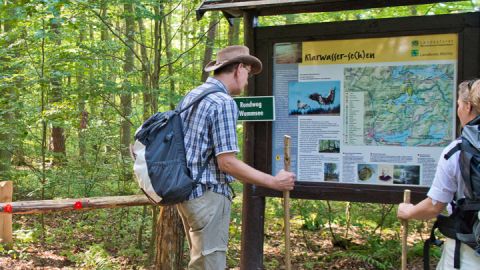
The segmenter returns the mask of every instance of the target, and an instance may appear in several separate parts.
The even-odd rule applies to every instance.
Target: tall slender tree
[[[12,83],[13,80],[4,80],[10,83],[2,83],[0,87],[0,92],[4,93],[0,97],[0,124],[0,180],[6,180],[10,170],[12,155],[12,132],[11,134],[12,121],[14,117],[12,102],[14,100],[15,92],[15,84]],[[16,19],[13,13],[15,8],[15,3],[2,2],[3,8],[6,8],[8,16],[4,21],[3,30],[0,26],[0,33],[6,35],[12,35],[11,30],[16,27]],[[11,60],[15,58],[19,53],[9,45],[16,39],[9,37],[11,38],[1,39],[6,43],[0,42],[3,48],[10,48],[10,50],[3,49],[4,53],[0,53],[0,63],[11,63]],[[19,71],[6,64],[0,66],[0,73],[5,74],[5,78],[12,78],[14,74]]]
[[[64,163],[66,156],[65,138],[62,117],[58,116],[52,123],[52,130],[51,134],[52,140],[52,146],[54,154],[54,164]],[[50,79],[51,93],[51,97],[50,101],[53,106],[59,106],[62,101],[62,85],[63,73],[61,69],[61,63],[59,54],[57,54],[56,61],[53,61],[51,65]],[[61,25],[61,18],[60,14],[61,10],[61,3],[56,3],[51,6],[51,10],[53,14],[53,18],[50,19],[50,26],[51,36],[54,46],[58,47],[62,44],[61,31],[60,33]]]
[[[162,48],[162,26],[163,2],[159,0],[159,3],[153,6],[155,20],[154,20],[153,43],[154,56],[153,63],[153,72],[151,76],[151,84],[154,97],[152,99],[152,110],[157,112],[158,108],[158,99],[157,95],[159,94],[160,86],[160,78],[161,66],[162,54],[161,56]]]
[[[216,12],[211,13],[211,14],[208,32],[207,37],[207,39],[205,43],[205,49],[203,59],[203,67],[205,66],[211,61],[213,52],[213,48],[215,44],[215,39],[217,30],[218,20],[218,13]],[[209,73],[202,70],[201,81],[205,81],[208,77]]]
[[[239,45],[239,41],[240,21],[242,21],[238,18],[233,18],[233,25],[228,28],[228,44],[231,45]]]
[[[170,19],[172,15],[167,16],[162,16],[164,21],[163,25],[164,27],[164,37],[166,57],[166,62],[169,81],[168,94],[168,102],[171,110],[175,108],[174,100],[175,92],[175,84],[173,66],[172,59],[173,61],[172,54],[172,45],[173,41],[171,35],[171,26]]]
[[[84,69],[82,64],[80,61],[76,63],[76,78],[78,97],[78,113],[79,117],[78,132],[78,147],[79,151],[78,154],[82,162],[85,162],[86,146],[85,131],[87,127],[88,119],[88,113],[86,109],[86,100],[84,74]],[[85,37],[85,33],[83,27],[79,28],[78,39],[77,45],[81,47]]]
[[[123,81],[122,94],[120,95],[122,116],[121,117],[120,143],[122,160],[126,161],[129,157],[129,147],[131,140],[131,123],[129,119],[132,112],[132,101],[130,76],[134,69],[134,41],[135,25],[133,4],[127,1],[124,5],[124,11],[123,15],[125,20],[125,42],[124,55],[125,61],[123,67],[124,76]],[[124,180],[129,180],[131,173],[124,171]]]
[[[140,49],[140,53],[142,60],[142,74],[143,96],[143,120],[145,120],[153,113],[152,108],[152,99],[150,75],[151,72],[150,63],[147,50],[145,34],[145,28],[142,16],[138,16],[137,20],[138,28],[138,36],[140,36],[140,43],[139,45]]]

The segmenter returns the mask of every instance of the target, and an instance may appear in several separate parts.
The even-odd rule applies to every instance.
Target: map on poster
[[[453,132],[452,122],[445,118],[451,115],[454,109],[452,105],[454,82],[454,64],[431,64],[427,65],[380,66],[372,67],[348,67],[344,69],[345,92],[347,96],[351,93],[358,93],[365,95],[364,102],[364,126],[363,145],[375,146],[379,145],[392,146],[446,146],[451,140]]]
[[[434,35],[407,36],[345,40],[328,40],[274,44],[273,87],[276,120],[272,124],[272,173],[278,172],[283,166],[283,135],[289,135],[292,139],[291,158],[292,166],[299,181],[349,183],[383,185],[410,185],[431,186],[442,150],[455,138],[456,120],[455,116],[458,38],[458,34],[440,34]]]

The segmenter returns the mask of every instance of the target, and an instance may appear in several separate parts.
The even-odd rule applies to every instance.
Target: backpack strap
[[[461,177],[465,185],[465,196],[470,198],[474,198],[474,195],[471,177],[471,169],[472,158],[476,156],[480,155],[480,151],[472,145],[472,143],[466,138],[462,136],[461,138],[461,142],[459,142],[443,156],[447,160],[454,154],[458,151],[461,151],[459,156],[460,170],[462,177]],[[474,171],[473,174],[478,174],[478,171]]]
[[[200,183],[200,178],[210,162],[213,156],[214,155],[212,155],[208,157],[206,163],[204,164],[194,180],[194,184],[197,185]],[[236,194],[234,190],[228,181],[227,183],[226,183],[229,189],[232,194],[232,198],[233,200],[236,196]]]
[[[480,209],[480,202],[471,202],[469,201],[457,206],[462,211],[479,211]]]
[[[475,242],[475,237],[473,233],[471,234],[457,233],[456,235],[457,239],[465,243],[472,243],[472,246]]]
[[[210,155],[207,159],[205,163],[200,170],[197,175],[195,179],[194,180],[194,184],[197,185],[200,183],[200,179],[204,171],[205,171],[209,164],[213,156],[214,155]]]
[[[423,251],[423,258],[424,270],[430,270],[430,246],[432,245],[441,246],[443,243],[443,241],[436,239],[435,232],[436,229],[439,228],[441,221],[441,217],[440,215],[434,223],[431,230],[429,239],[426,240],[424,244]]]
[[[463,143],[459,142],[443,156],[447,160],[456,152],[461,150],[461,144]]]
[[[461,241],[457,239],[455,241],[454,258],[454,268],[456,269],[460,269],[460,253]]]
[[[204,91],[195,97],[189,104],[182,108],[181,108],[185,97],[180,101],[175,110],[180,114],[188,109],[192,106],[199,102],[205,97],[210,94],[217,92],[225,92],[221,88],[215,85],[217,87],[211,88],[209,89]]]

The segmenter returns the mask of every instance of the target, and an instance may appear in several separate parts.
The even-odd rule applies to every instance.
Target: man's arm
[[[222,153],[215,158],[217,158],[217,162],[221,171],[228,174],[245,183],[257,185],[277,190],[282,191],[292,190],[294,185],[295,177],[293,173],[282,170],[275,176],[270,175],[262,172],[253,168],[242,161],[236,158],[235,153]]]
[[[412,219],[423,220],[435,218],[439,214],[444,210],[447,204],[437,201],[434,205],[433,203],[432,198],[428,197],[416,205],[404,203],[401,203],[398,208],[397,216],[402,219]]]

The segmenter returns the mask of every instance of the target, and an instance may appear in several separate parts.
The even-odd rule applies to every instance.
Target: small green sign
[[[237,104],[239,111],[239,116],[238,120],[243,121],[275,121],[275,115],[274,96],[259,96],[257,97],[238,97],[234,98]]]

